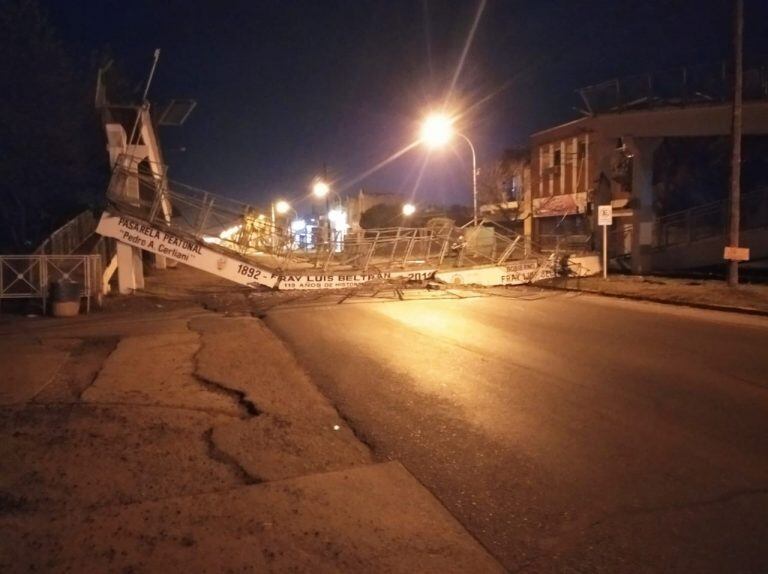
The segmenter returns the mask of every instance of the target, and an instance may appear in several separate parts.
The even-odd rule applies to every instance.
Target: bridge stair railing
[[[455,266],[488,265],[503,265],[511,260],[532,259],[540,259],[544,257],[538,246],[530,241],[526,241],[522,235],[494,221],[483,219],[475,226],[471,222],[455,230],[451,248],[456,255]]]
[[[286,228],[275,224],[269,215],[255,206],[227,198],[159,176],[154,173],[165,173],[165,166],[150,166],[148,161],[129,156],[122,156],[115,164],[107,194],[108,199],[117,206],[121,213],[133,216],[157,227],[242,255],[268,254],[286,258],[292,253],[290,235]]]
[[[656,225],[655,248],[660,249],[690,243],[727,234],[729,229],[730,199],[724,199],[663,216],[657,219]],[[740,230],[750,230],[768,226],[768,188],[742,195],[741,204]]]
[[[368,229],[346,234],[342,240],[338,235],[329,242],[324,242],[314,246],[312,251],[305,251],[305,257],[312,258],[314,266],[327,271],[333,268],[350,267],[366,271],[370,269],[401,269],[423,267],[439,267],[446,255],[450,238],[440,234],[437,229],[425,228],[411,228],[397,227],[392,228]]]
[[[515,232],[490,221],[484,221],[477,226],[456,227],[450,224],[417,228],[400,227],[364,230],[344,235],[337,234],[308,248],[297,244],[286,227],[275,225],[270,216],[253,206],[173,181],[166,177],[164,167],[150,165],[145,161],[123,155],[116,163],[108,191],[108,198],[122,214],[133,216],[155,227],[204,243],[209,247],[250,259],[273,270],[314,268],[329,272],[346,270],[375,271],[411,269],[437,269],[446,265],[457,267],[484,265],[502,265],[511,260],[539,257],[539,252],[533,252],[531,243]]]

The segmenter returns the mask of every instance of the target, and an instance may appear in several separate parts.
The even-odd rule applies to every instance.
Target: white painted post
[[[598,225],[603,228],[602,240],[603,260],[603,278],[607,279],[607,232],[608,226],[612,224],[612,205],[610,204],[598,206]]]
[[[118,240],[116,244],[116,252],[119,294],[131,294],[136,288],[135,277],[133,267],[134,266],[133,247]]]
[[[144,289],[145,286],[142,253],[141,249],[133,247],[132,249],[133,263],[133,272],[135,289]]]
[[[603,279],[607,279],[607,225],[602,225],[603,233]]]

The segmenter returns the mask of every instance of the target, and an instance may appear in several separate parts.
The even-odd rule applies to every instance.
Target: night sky
[[[437,0],[413,0],[193,2],[187,0],[114,2],[70,0],[42,3],[63,40],[83,58],[107,45],[138,85],[147,74],[155,47],[163,52],[150,96],[154,102],[182,96],[197,99],[198,106],[184,127],[161,129],[172,178],[249,202],[263,202],[274,196],[297,198],[306,194],[310,181],[326,163],[335,188],[342,192],[361,188],[414,193],[418,202],[470,203],[470,155],[465,143],[457,141],[453,148],[429,154],[420,146],[365,178],[360,177],[377,164],[415,140],[423,113],[444,103],[481,2]],[[727,0],[538,0],[534,1],[490,0],[485,4],[466,61],[452,91],[448,106],[463,112],[459,127],[476,145],[480,164],[494,161],[505,147],[524,145],[532,132],[577,117],[577,88],[620,76],[730,58],[731,2]],[[768,1],[746,0],[745,53],[747,60],[768,55]]]

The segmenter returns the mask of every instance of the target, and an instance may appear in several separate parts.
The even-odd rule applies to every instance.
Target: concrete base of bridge
[[[144,278],[142,258],[142,251],[139,249],[124,243],[117,241],[116,246],[118,281],[118,286],[120,294],[130,294],[135,290],[144,288]]]

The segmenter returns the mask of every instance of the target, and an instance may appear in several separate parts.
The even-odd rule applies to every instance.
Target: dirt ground
[[[768,285],[760,284],[743,284],[734,289],[721,280],[697,279],[685,279],[651,276],[610,275],[606,280],[601,277],[574,278],[553,280],[547,283],[556,287],[594,292],[620,296],[642,297],[662,302],[730,307],[764,312],[768,313]]]

